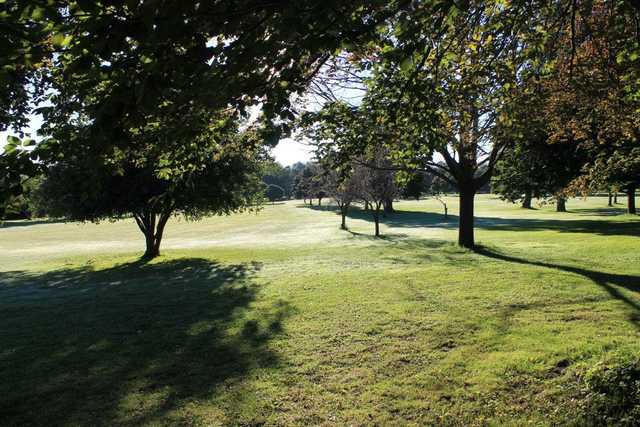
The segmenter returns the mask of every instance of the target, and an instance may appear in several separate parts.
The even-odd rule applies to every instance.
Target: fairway
[[[458,199],[448,196],[449,218],[444,220],[440,203],[433,199],[396,202],[396,213],[382,220],[380,240],[373,237],[373,222],[366,212],[354,211],[346,221],[350,231],[339,231],[340,217],[328,204],[310,207],[297,200],[269,205],[259,212],[207,218],[199,222],[171,219],[166,230],[161,256],[147,263],[140,260],[145,242],[133,220],[88,224],[8,220],[0,231],[0,425],[401,425],[571,424],[583,416],[584,374],[595,365],[640,352],[640,217],[624,214],[623,205],[607,209],[606,198],[569,199],[566,213],[554,213],[552,205],[526,211],[490,195],[480,195],[475,206],[477,253],[456,247]]]

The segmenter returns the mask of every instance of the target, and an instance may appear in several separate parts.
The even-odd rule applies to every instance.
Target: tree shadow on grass
[[[445,220],[443,213],[419,211],[408,211],[396,210],[388,215],[381,211],[380,216],[380,222],[388,226],[397,227],[419,227],[434,226],[452,228],[457,227],[458,217],[454,215],[450,215]],[[373,222],[373,217],[371,212],[366,210],[359,206],[350,206],[348,213],[347,218]],[[300,205],[299,208],[306,208],[318,211],[330,211],[340,215],[340,211],[336,205],[328,205],[318,206]]]
[[[628,214],[626,208],[620,207],[606,207],[604,208],[587,208],[571,209],[570,212],[586,216],[616,216]]]
[[[557,220],[553,219],[515,218],[487,217],[478,217],[476,220],[476,227],[480,229],[503,231],[554,231],[572,233],[581,233],[594,234],[606,236],[640,236],[640,221],[634,221],[591,220],[583,220],[563,219]]]
[[[305,204],[300,204],[296,205],[296,208],[305,208],[314,210],[319,211],[335,211],[338,215],[339,213],[339,209],[336,204],[329,203],[325,203],[319,206],[318,207],[317,202],[313,205]]]
[[[347,231],[352,237],[356,239],[374,242],[375,241],[383,241],[388,242],[392,244],[396,244],[400,241],[408,237],[408,234],[396,233],[382,234],[379,236],[375,236],[373,232],[371,234],[356,232],[349,229],[343,231]]]
[[[504,254],[483,246],[478,246],[475,253],[494,259],[507,262],[542,267],[570,273],[582,276],[593,282],[606,291],[611,297],[623,302],[633,311],[630,320],[635,326],[640,328],[640,301],[636,299],[630,298],[622,292],[620,288],[636,293],[640,292],[640,276],[634,275],[627,275],[590,270],[578,267],[524,259]]]
[[[70,222],[62,219],[55,219],[38,219],[24,220],[26,219],[20,220],[8,220],[0,221],[0,229],[5,228],[25,227],[30,226],[46,224],[57,224],[66,222]]]
[[[17,271],[0,274],[0,402],[0,412],[3,423],[19,425],[34,424],[128,425],[163,420],[169,412],[195,400],[214,397],[222,385],[249,375],[255,368],[277,366],[279,358],[268,346],[269,341],[280,333],[283,321],[293,311],[285,301],[279,301],[269,307],[248,308],[256,299],[258,289],[252,278],[261,265],[224,265],[196,258],[147,264],[137,262],[97,271],[86,268],[61,270],[39,274]]]
[[[549,219],[527,218],[479,217],[475,217],[475,225],[477,229],[504,231],[554,231],[572,233],[581,233],[596,234],[606,236],[640,236],[640,221],[619,221],[590,219]],[[439,228],[454,229],[458,227],[459,217],[455,215],[449,215],[446,220],[441,213],[418,211],[398,211],[381,218],[381,223],[391,227],[406,228],[435,227]],[[373,222],[372,214],[361,209],[351,209],[348,218]]]

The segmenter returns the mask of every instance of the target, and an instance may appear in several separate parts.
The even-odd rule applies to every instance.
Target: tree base
[[[151,250],[148,249],[144,254],[143,253],[142,259],[149,260],[157,257],[160,256],[160,251],[155,249]]]

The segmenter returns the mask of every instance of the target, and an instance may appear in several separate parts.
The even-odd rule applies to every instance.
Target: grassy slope
[[[298,207],[297,201],[268,207],[261,213],[207,219],[199,223],[172,222],[168,225],[164,256],[146,265],[135,261],[144,241],[132,222],[98,225],[13,223],[0,230],[0,424],[134,424],[320,424],[531,423],[544,424],[569,422],[578,410],[579,373],[613,354],[640,351],[640,221],[615,210],[600,209],[605,199],[570,200],[568,214],[557,214],[549,208],[527,211],[483,195],[477,203],[479,254],[454,247],[456,217],[444,222],[436,201],[402,202],[382,229],[386,239],[371,239],[372,223],[361,212],[349,221],[352,233],[338,231],[339,218],[331,211]],[[450,212],[457,212],[455,199],[449,199]]]

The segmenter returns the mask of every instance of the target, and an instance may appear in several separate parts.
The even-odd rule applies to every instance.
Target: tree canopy
[[[489,181],[500,161],[503,183],[509,168],[524,177],[534,159],[545,163],[544,177],[527,177],[544,184],[545,192],[562,181],[551,173],[562,169],[549,166],[552,156],[537,158],[531,144],[555,144],[561,150],[587,155],[577,172],[564,173],[563,187],[591,188],[602,183],[615,184],[634,194],[638,183],[638,141],[640,89],[638,33],[639,5],[624,1],[515,1],[383,0],[262,2],[257,0],[194,2],[147,2],[112,0],[106,2],[22,0],[2,3],[0,32],[2,39],[0,130],[24,127],[30,110],[43,115],[42,140],[29,156],[3,155],[3,187],[15,189],[29,166],[14,159],[31,159],[43,165],[93,164],[97,170],[112,170],[125,159],[141,169],[158,159],[152,168],[155,179],[163,180],[173,173],[199,173],[206,162],[197,146],[202,136],[233,122],[237,128],[251,127],[262,145],[271,146],[290,131],[311,87],[325,103],[300,121],[319,146],[319,157],[331,160],[339,176],[377,147],[385,149],[385,169],[409,173],[426,172],[456,187],[460,196],[459,245],[474,248],[474,197]],[[320,199],[325,195],[302,176],[297,187]],[[354,103],[343,102],[355,84],[361,92]]]

